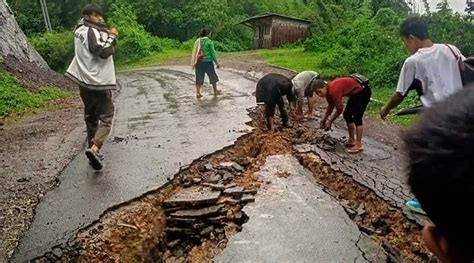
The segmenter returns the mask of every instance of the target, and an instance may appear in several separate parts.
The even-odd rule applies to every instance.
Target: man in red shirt
[[[326,97],[328,105],[325,115],[321,121],[320,127],[326,130],[330,130],[334,121],[343,113],[343,116],[347,124],[349,137],[345,145],[347,147],[351,147],[348,153],[360,153],[363,149],[362,145],[363,125],[363,116],[371,97],[371,90],[368,81],[362,84],[360,81],[352,77],[344,77],[335,79],[328,84],[323,86],[316,90],[317,95],[321,97]],[[350,97],[344,110],[343,97]],[[336,108],[336,112],[333,115],[334,108]]]

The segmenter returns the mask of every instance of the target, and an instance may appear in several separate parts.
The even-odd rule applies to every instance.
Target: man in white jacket
[[[100,7],[94,4],[89,4],[83,10],[83,17],[77,26],[74,33],[75,56],[65,75],[80,86],[80,95],[84,104],[84,116],[87,128],[87,133],[88,147],[85,153],[92,167],[97,170],[102,169],[104,157],[99,151],[105,141],[110,133],[114,116],[114,105],[112,99],[112,90],[116,89],[116,83],[114,63],[112,55],[114,52],[114,48],[118,32],[115,28],[109,29],[103,24],[102,11]]]

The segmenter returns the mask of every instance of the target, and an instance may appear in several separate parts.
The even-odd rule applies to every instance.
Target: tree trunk
[[[71,86],[71,83],[59,74],[51,70],[44,60],[28,42],[27,38],[17,23],[11,10],[5,0],[0,0],[0,67],[13,74],[25,86],[29,88],[34,89],[49,85],[62,87]]]

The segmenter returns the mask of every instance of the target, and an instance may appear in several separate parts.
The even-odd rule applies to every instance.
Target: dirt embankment
[[[51,86],[70,89],[75,87],[74,83],[65,77],[65,76],[50,69],[40,67],[34,63],[30,63],[18,60],[18,59],[12,56],[8,56],[3,59],[3,63],[0,63],[0,68],[2,68],[16,77],[21,84],[27,88],[33,91],[46,86]]]

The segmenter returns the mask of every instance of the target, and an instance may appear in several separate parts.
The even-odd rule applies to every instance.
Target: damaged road
[[[250,128],[244,124],[250,120],[246,110],[255,104],[251,94],[254,90],[254,83],[236,74],[220,71],[221,83],[224,95],[217,98],[210,95],[211,87],[204,87],[204,99],[196,101],[194,93],[194,77],[189,67],[177,66],[164,68],[139,70],[126,72],[120,75],[121,92],[116,102],[116,118],[110,142],[103,149],[106,159],[106,166],[102,172],[95,172],[89,166],[83,153],[77,155],[66,168],[58,179],[62,182],[57,188],[47,194],[37,208],[33,223],[22,239],[13,257],[13,262],[21,262],[41,255],[71,238],[80,229],[99,219],[100,215],[113,206],[123,203],[164,185],[172,175],[198,157],[213,152],[231,144]]]
[[[255,203],[249,205],[244,208],[250,219],[243,227],[242,232],[238,233],[232,238],[223,252],[216,257],[216,262],[296,262],[359,262],[386,262],[385,252],[372,240],[358,229],[338,203],[318,186],[312,177],[311,173],[302,166],[297,159],[290,155],[274,155],[268,157],[259,174],[266,183],[259,192]],[[286,176],[277,176],[283,172]]]
[[[420,262],[431,258],[420,242],[419,234],[420,226],[401,212],[402,202],[411,197],[399,172],[392,167],[397,158],[386,162],[388,149],[382,144],[360,156],[365,160],[353,159],[345,165],[345,156],[339,146],[341,132],[325,135],[313,127],[313,123],[296,123],[295,127],[270,134],[262,130],[262,111],[250,111],[250,119],[247,110],[255,105],[253,94],[255,82],[235,71],[219,71],[223,96],[214,99],[208,86],[202,101],[194,98],[194,78],[187,67],[170,66],[129,71],[121,74],[122,89],[117,101],[117,113],[111,142],[103,148],[108,166],[100,173],[91,171],[83,154],[79,154],[64,171],[60,178],[61,184],[47,195],[37,208],[34,222],[22,240],[12,261],[16,263],[39,257],[42,261],[77,260],[84,262],[122,261],[127,262],[259,262],[263,261],[336,262]]]

